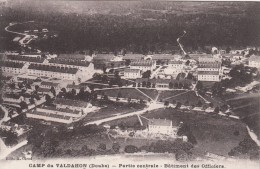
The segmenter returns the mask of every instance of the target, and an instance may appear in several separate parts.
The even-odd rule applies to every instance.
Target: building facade
[[[124,77],[127,79],[134,79],[141,78],[142,74],[141,76],[141,70],[137,69],[125,69],[124,72]]]
[[[152,60],[135,60],[137,61],[132,61],[130,64],[130,69],[138,69],[142,71],[143,72],[150,70],[151,71],[156,68],[156,62]]]

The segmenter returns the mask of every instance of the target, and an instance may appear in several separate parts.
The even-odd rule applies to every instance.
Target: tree
[[[169,106],[169,101],[165,101],[164,104],[164,106]]]
[[[56,96],[56,92],[54,87],[52,86],[50,90],[53,95]]]
[[[198,107],[202,107],[202,103],[200,99],[197,104]]]
[[[214,109],[215,114],[216,113],[219,113],[220,109],[218,106]]]
[[[173,83],[171,82],[169,82],[169,88],[172,89],[173,87]]]
[[[23,110],[24,109],[28,109],[28,106],[26,102],[25,101],[21,101],[20,104],[19,104],[21,109]]]
[[[128,66],[130,65],[131,61],[130,59],[126,59],[125,61],[125,65]]]
[[[179,102],[177,102],[175,109],[177,109],[181,107],[181,103]]]
[[[138,148],[136,146],[132,145],[127,145],[124,150],[126,153],[134,153],[138,152]]]
[[[38,85],[35,85],[35,90],[38,91],[39,87]]]
[[[29,99],[30,103],[31,104],[35,104],[34,98],[32,97]]]
[[[209,102],[209,107],[213,108],[214,106],[215,105],[211,102],[210,104]]]
[[[106,144],[102,143],[100,143],[97,149],[103,151],[107,150],[106,149]]]
[[[120,147],[119,143],[115,142],[114,144],[113,142],[112,148],[114,152],[119,152],[120,148]]]
[[[188,66],[190,63],[190,61],[188,59],[185,64],[186,65]]]
[[[188,161],[188,154],[183,150],[178,150],[176,154],[175,153],[175,158],[178,162],[179,161],[183,162]]]
[[[151,72],[152,71],[148,70],[142,74],[142,78],[150,78],[151,74]]]
[[[46,94],[45,97],[46,103],[47,105],[51,105],[52,104],[52,100],[50,96],[51,95]]]

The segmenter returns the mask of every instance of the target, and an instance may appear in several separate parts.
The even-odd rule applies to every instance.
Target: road
[[[5,159],[6,159],[6,157],[14,151],[26,145],[28,141],[26,140],[23,141],[19,143],[13,147],[8,148],[10,147],[5,147],[3,150],[3,152],[1,148],[0,156],[0,160]]]
[[[146,113],[148,111],[149,111],[165,107],[163,104],[163,103],[152,102],[148,107],[142,110],[126,114],[124,114],[120,115],[107,118],[103,119],[90,122],[86,123],[85,125],[93,124],[97,124],[98,125],[102,123],[115,120],[128,117],[136,115],[140,115]]]

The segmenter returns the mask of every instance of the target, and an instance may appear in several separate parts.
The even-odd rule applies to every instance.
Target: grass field
[[[151,89],[139,88],[140,92],[141,91],[153,99],[156,99],[157,95],[158,95],[158,91],[155,89]]]
[[[249,94],[242,94],[243,98],[231,100],[226,103],[230,104],[232,106],[233,110],[242,120],[244,122],[253,130],[258,137],[259,139],[260,135],[260,109],[259,104],[260,100],[260,96],[256,97],[253,97]],[[235,97],[241,97],[241,95],[239,95]]]
[[[181,102],[183,105],[187,100],[191,106],[192,104],[196,105],[200,100],[202,102],[200,103],[205,103],[205,101],[203,99],[196,95],[197,94],[193,91],[190,91],[186,92],[182,92],[183,94],[178,95],[175,97],[173,97],[166,100],[169,101],[171,104],[173,101],[174,100],[178,102]]]
[[[144,105],[139,105],[141,104],[135,105],[130,105],[127,103],[125,104],[121,103],[123,104],[111,105],[107,105],[102,108],[96,112],[92,112],[88,114],[87,115],[87,116],[82,119],[85,122],[101,119],[106,118],[113,116],[115,116],[119,114],[124,114],[129,113],[143,109],[146,106]]]
[[[95,91],[99,94],[103,94],[106,95],[110,97],[117,97],[119,93],[121,93],[121,97],[124,98],[138,99],[139,101],[139,99],[148,100],[149,98],[137,90],[133,88],[123,88],[119,89],[113,89],[99,90]]]
[[[160,91],[160,94],[158,98],[159,102],[161,100],[163,100],[167,98],[171,97],[178,94],[183,93],[186,91],[184,90],[177,90],[169,91],[171,90],[168,90],[164,91]]]

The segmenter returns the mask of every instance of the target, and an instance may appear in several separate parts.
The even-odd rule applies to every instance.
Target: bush
[[[124,150],[126,153],[134,153],[138,152],[138,148],[135,146],[131,145],[127,145]]]
[[[119,143],[113,143],[112,148],[114,152],[119,152],[120,148],[120,147]]]

